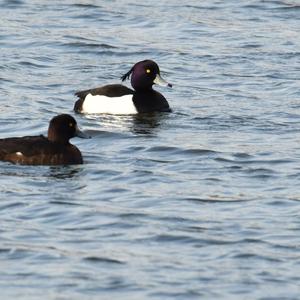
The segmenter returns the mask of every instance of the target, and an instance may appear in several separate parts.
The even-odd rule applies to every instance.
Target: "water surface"
[[[45,133],[50,119],[57,113],[73,113],[74,91],[111,83],[120,83],[120,76],[128,71],[135,62],[148,58],[157,61],[165,78],[174,85],[173,89],[156,88],[165,95],[173,109],[173,113],[138,116],[76,115],[77,122],[94,138],[90,140],[73,140],[83,153],[85,165],[63,167],[21,167],[2,162],[0,169],[1,200],[0,205],[0,277],[1,299],[262,299],[299,299],[300,261],[299,181],[300,177],[300,115],[299,111],[300,1],[193,1],[163,0],[146,3],[130,0],[115,1],[69,0],[65,1],[7,0],[0,2],[0,42],[1,46],[0,75],[0,136],[5,137]]]

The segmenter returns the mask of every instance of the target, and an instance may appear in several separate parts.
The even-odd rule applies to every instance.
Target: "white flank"
[[[85,113],[95,114],[99,113],[114,114],[137,114],[137,111],[133,103],[132,99],[133,95],[132,94],[119,97],[109,97],[101,95],[94,95],[88,94],[85,99],[82,106],[82,112]]]
[[[22,156],[24,155],[20,152],[16,152],[16,155],[21,156]]]

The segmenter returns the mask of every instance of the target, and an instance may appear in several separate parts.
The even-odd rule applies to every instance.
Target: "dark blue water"
[[[299,299],[300,291],[300,82],[300,2],[295,0],[253,1],[159,1],[145,2],[129,0],[116,1],[68,0],[64,1],[16,0],[1,0],[0,5],[0,99],[0,137],[45,133],[50,119],[57,113],[72,113],[75,91],[110,83],[120,83],[120,77],[137,61],[148,58],[157,61],[165,78],[174,85],[173,89],[156,88],[165,95],[174,113],[151,116],[76,116],[78,124],[94,138],[90,140],[73,140],[83,153],[85,165],[65,167],[31,167],[17,166],[2,162],[0,166],[0,281],[1,299],[262,299]]]

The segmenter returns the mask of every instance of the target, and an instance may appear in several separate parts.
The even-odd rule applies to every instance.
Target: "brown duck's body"
[[[81,164],[84,162],[83,161],[81,153],[77,147],[69,143],[69,139],[74,136],[80,136],[75,132],[79,131],[77,127],[76,122],[73,118],[67,115],[60,115],[60,116],[53,118],[50,124],[48,132],[48,138],[42,135],[38,136],[29,136],[0,139],[0,160],[23,165],[58,165]]]
[[[42,136],[29,136],[25,137],[18,137],[14,138],[0,139],[0,160],[7,161],[18,164],[31,165],[57,165],[78,164],[82,164],[83,162],[82,156],[78,148],[70,144],[62,144],[54,142],[49,141],[46,137]]]

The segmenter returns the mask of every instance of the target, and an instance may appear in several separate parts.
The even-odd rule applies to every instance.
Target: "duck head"
[[[49,124],[48,133],[48,139],[53,142],[59,142],[57,143],[67,144],[71,138],[76,137],[76,136],[82,138],[90,138],[90,137],[86,135],[86,134],[79,130],[76,120],[70,115],[66,114],[62,114],[56,116],[52,118]]]
[[[172,87],[172,85],[164,80],[160,75],[160,71],[158,66],[154,61],[150,60],[144,60],[137,63],[133,66],[129,72],[122,76],[122,82],[129,78],[131,74],[131,84],[132,86],[136,91],[141,90],[146,90],[151,89],[154,84],[162,85],[160,86]]]

